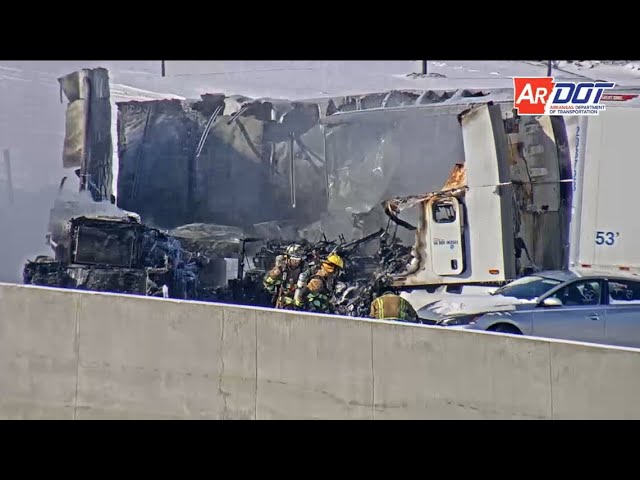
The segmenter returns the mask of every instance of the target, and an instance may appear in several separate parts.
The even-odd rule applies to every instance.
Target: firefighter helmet
[[[298,244],[292,244],[287,247],[286,251],[286,255],[291,259],[297,260],[301,260],[302,259],[302,255],[301,246]]]
[[[344,262],[342,258],[338,255],[334,253],[332,253],[327,257],[326,262],[336,266],[342,269],[344,268]]]

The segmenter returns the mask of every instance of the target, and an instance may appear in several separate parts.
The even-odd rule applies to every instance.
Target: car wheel
[[[488,330],[491,331],[502,333],[515,334],[521,335],[522,333],[518,328],[512,325],[508,324],[498,324],[489,328]]]

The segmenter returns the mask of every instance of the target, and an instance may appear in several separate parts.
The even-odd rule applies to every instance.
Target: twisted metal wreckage
[[[467,187],[467,161],[460,131],[460,113],[477,104],[507,98],[499,91],[395,91],[354,96],[292,101],[206,94],[197,100],[114,101],[110,97],[108,72],[103,69],[77,71],[58,80],[68,100],[63,166],[74,169],[80,181],[79,193],[62,189],[51,212],[48,240],[55,257],[40,257],[25,265],[24,282],[73,288],[267,306],[273,301],[262,287],[262,277],[290,242],[301,243],[310,263],[336,249],[344,252],[347,266],[336,280],[333,303],[337,314],[367,316],[373,295],[387,284],[411,285],[397,279],[428,267],[423,246],[426,208],[419,208],[419,227],[397,215],[417,205],[429,205],[437,199],[463,197]],[[542,242],[555,242],[557,207],[549,207],[549,192],[535,197],[544,208],[536,208],[530,195],[519,195],[522,215],[513,236],[538,235],[525,215],[547,218],[550,227],[533,239],[540,246],[530,263],[553,267],[556,257],[549,256]],[[447,267],[435,281],[465,281],[470,269],[456,280]],[[113,148],[111,112],[117,107],[117,148]],[[513,151],[511,177],[526,164]],[[452,263],[457,276],[466,267]],[[231,264],[238,263],[235,273],[228,273]],[[517,269],[527,268],[518,257]]]

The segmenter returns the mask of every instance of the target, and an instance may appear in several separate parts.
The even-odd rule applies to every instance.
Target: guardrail
[[[229,419],[469,419],[640,418],[640,351],[481,332],[454,331],[442,328],[246,307],[0,284],[0,418],[90,418]]]

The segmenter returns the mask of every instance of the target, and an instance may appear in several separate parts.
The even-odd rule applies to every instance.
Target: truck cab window
[[[448,202],[440,202],[438,203],[434,203],[432,208],[433,214],[433,220],[437,223],[453,223],[456,219],[456,211],[454,205]]]

